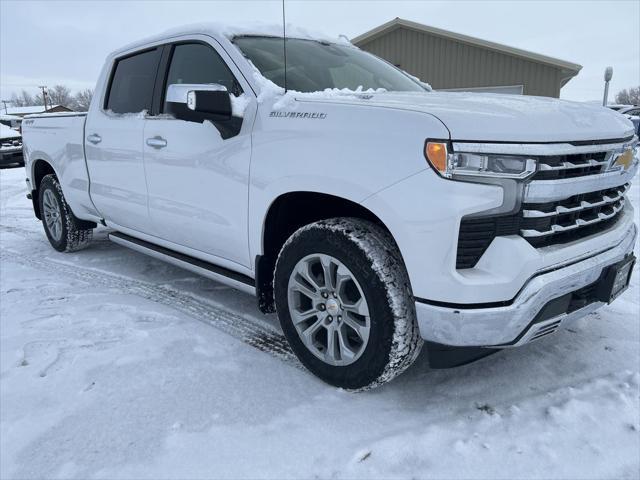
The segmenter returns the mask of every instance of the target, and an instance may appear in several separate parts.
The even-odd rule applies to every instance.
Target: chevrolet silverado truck
[[[53,249],[67,253],[87,246],[97,225],[108,226],[110,240],[255,295],[261,312],[276,312],[291,349],[308,369],[327,383],[351,390],[365,390],[393,379],[414,361],[424,344],[433,367],[454,366],[544,337],[615,299],[628,285],[634,261],[633,249],[637,233],[632,206],[624,197],[639,164],[638,143],[631,121],[609,109],[554,99],[490,94],[437,92],[392,65],[341,40],[314,38],[294,32],[286,37],[286,58],[281,34],[268,31],[240,31],[202,26],[180,29],[132,44],[107,56],[88,113],[28,117],[23,122],[28,195]]]

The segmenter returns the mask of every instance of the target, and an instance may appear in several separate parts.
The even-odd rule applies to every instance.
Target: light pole
[[[604,76],[605,84],[603,102],[603,106],[607,106],[608,101],[608,97],[609,83],[612,78],[613,70],[610,66],[605,69]]]

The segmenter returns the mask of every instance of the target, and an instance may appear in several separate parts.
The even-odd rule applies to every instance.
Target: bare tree
[[[87,111],[90,105],[93,94],[93,89],[85,89],[76,93],[74,100],[74,104],[73,106],[75,110],[80,111]]]
[[[73,107],[74,100],[72,96],[69,88],[63,85],[56,85],[47,91],[49,104],[52,106],[55,105],[60,105],[69,107]]]
[[[632,87],[628,89],[624,89],[617,93],[615,99],[617,104],[623,104],[636,105],[640,104],[640,86],[638,87]]]
[[[26,90],[22,90],[19,94],[13,93],[10,99],[11,104],[16,107],[20,107],[37,105],[36,99],[30,94]]]
[[[93,89],[85,89],[72,94],[71,89],[64,85],[59,84],[45,90],[48,108],[50,108],[55,105],[61,105],[76,111],[87,111],[89,107],[93,93]],[[32,95],[24,89],[19,93],[13,93],[9,101],[11,105],[16,107],[35,106],[41,106],[45,103],[41,93]]]

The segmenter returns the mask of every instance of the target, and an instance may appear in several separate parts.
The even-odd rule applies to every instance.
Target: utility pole
[[[42,91],[42,95],[44,104],[45,112],[49,109],[47,107],[46,88],[48,87],[44,86],[38,86]]]
[[[607,107],[608,99],[609,83],[612,78],[613,70],[610,66],[605,69],[604,77],[605,83],[604,95],[603,100],[603,106]]]
[[[3,105],[4,103],[5,114],[8,114],[7,105],[8,102],[10,102],[6,100],[2,100]]]

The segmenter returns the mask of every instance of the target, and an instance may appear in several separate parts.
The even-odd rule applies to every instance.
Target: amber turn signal
[[[439,173],[444,174],[447,172],[447,164],[448,158],[447,147],[446,143],[436,142],[427,142],[425,146],[425,155],[427,159],[433,168],[437,170]]]

